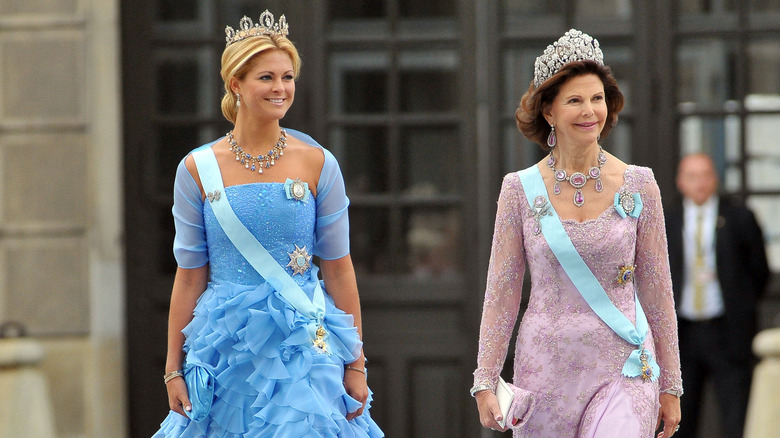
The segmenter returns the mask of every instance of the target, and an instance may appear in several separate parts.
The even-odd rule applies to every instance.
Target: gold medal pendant
[[[315,333],[316,338],[312,341],[315,349],[319,354],[328,354],[328,346],[324,338],[327,333],[323,326],[320,324]]]
[[[653,375],[652,370],[648,363],[648,356],[644,349],[640,354],[640,360],[642,364],[641,374],[643,381],[647,382],[651,380]]]

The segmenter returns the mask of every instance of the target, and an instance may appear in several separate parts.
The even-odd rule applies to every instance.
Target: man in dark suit
[[[714,385],[725,437],[734,438],[742,437],[754,362],[750,344],[757,330],[756,307],[770,276],[762,232],[752,212],[741,203],[717,194],[718,180],[712,159],[703,153],[685,156],[680,162],[676,183],[683,197],[682,202],[667,211],[666,223],[668,236],[670,265],[679,323],[680,349],[684,394],[681,398],[682,419],[680,429],[675,438],[696,437],[704,383],[710,380]]]

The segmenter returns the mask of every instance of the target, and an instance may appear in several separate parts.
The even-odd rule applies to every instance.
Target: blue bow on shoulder
[[[634,218],[638,218],[643,208],[643,205],[641,197],[639,193],[615,193],[614,204],[616,210],[623,219],[629,216]]]

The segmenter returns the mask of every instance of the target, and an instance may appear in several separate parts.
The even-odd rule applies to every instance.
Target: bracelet
[[[164,376],[164,383],[166,384],[171,380],[177,377],[183,377],[184,373],[180,370],[176,370],[166,373]]]
[[[350,370],[356,371],[361,373],[365,375],[367,375],[367,371],[364,367],[364,369],[360,369],[355,367],[349,366],[345,366],[345,369]]]
[[[667,393],[675,396],[678,397],[678,398],[682,396],[683,392],[684,391],[680,390],[669,389],[667,390],[662,390],[661,393]]]
[[[477,392],[485,390],[489,390],[494,391],[494,387],[492,385],[488,384],[480,384],[472,387],[469,392],[473,398]]]

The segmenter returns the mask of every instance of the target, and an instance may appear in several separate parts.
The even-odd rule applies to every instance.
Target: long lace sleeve
[[[670,271],[666,232],[660,191],[652,173],[648,168],[649,175],[640,191],[644,207],[638,221],[636,256],[636,276],[639,298],[645,312],[654,338],[657,361],[661,369],[659,381],[661,391],[682,391],[677,323]]]
[[[521,211],[523,201],[519,195],[522,189],[517,174],[510,174],[504,178],[499,198],[490,259],[480,332],[477,365],[474,375],[474,386],[471,393],[486,389],[494,390],[507,353],[508,346],[520,306],[525,262],[523,243]]]

